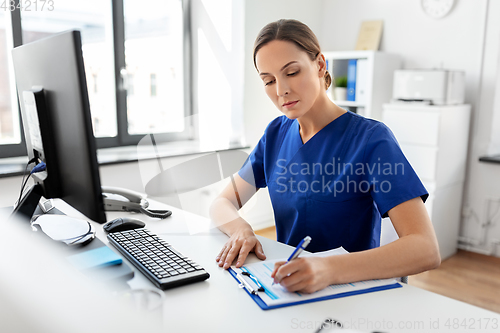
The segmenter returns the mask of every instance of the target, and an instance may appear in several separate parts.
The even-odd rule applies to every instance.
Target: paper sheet
[[[374,280],[344,284],[330,285],[324,289],[311,294],[304,294],[296,292],[288,292],[285,288],[278,284],[272,285],[273,281],[271,274],[274,268],[274,263],[282,260],[275,260],[271,261],[264,261],[246,265],[241,268],[231,267],[236,273],[240,273],[244,271],[248,272],[258,279],[261,285],[265,288],[265,292],[259,292],[258,296],[269,306],[292,303],[315,299],[343,293],[359,291],[365,289],[393,284],[398,282],[394,279]],[[323,252],[302,254],[302,256],[317,256],[321,257],[335,255],[348,254],[346,250],[341,247],[339,248]]]

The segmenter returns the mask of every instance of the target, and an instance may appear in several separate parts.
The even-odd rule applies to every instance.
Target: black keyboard
[[[206,280],[210,275],[200,266],[174,249],[171,245],[146,229],[136,229],[133,230],[111,233],[107,236],[110,243],[115,247],[150,280],[159,288],[163,290],[195,282]]]

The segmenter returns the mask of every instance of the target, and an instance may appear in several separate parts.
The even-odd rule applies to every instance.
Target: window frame
[[[96,148],[108,148],[135,145],[148,133],[140,134],[128,134],[127,93],[124,87],[125,78],[122,69],[126,68],[125,55],[125,21],[123,0],[110,0],[112,7],[113,51],[114,63],[117,133],[116,137],[96,137]],[[192,40],[191,31],[191,0],[181,0],[183,12],[183,45],[184,103],[185,128],[183,132],[175,133],[155,133],[155,139],[159,142],[190,140],[194,139],[195,127],[191,117],[194,113],[193,107],[192,70],[193,57],[191,44]],[[21,142],[17,144],[0,144],[0,158],[26,156],[26,146],[19,102],[17,98],[15,102],[11,100],[13,111],[16,103],[19,118]],[[18,5],[20,0],[14,0],[16,8],[11,14],[12,39],[15,47],[22,45],[22,31],[21,12]]]
[[[17,111],[19,119],[21,142],[17,144],[4,144],[0,145],[0,158],[15,157],[26,155],[27,150],[26,145],[24,134],[24,129],[22,124],[21,115],[19,104],[17,99],[14,101],[11,100],[11,107],[14,113],[16,103],[17,105]],[[22,45],[22,33],[20,12],[18,8],[19,0],[15,0],[16,10],[10,12],[10,26],[12,35],[11,36],[13,43],[13,47],[16,47]],[[12,69],[11,63],[7,65]],[[6,33],[9,33],[9,29],[6,29]]]

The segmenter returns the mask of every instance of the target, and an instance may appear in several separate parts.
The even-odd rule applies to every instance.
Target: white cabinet
[[[382,120],[394,133],[406,157],[424,184],[430,194],[426,206],[434,226],[439,243],[441,255],[443,259],[456,253],[460,221],[463,189],[465,176],[470,116],[470,105],[431,106],[425,105],[384,104]]]
[[[362,100],[348,101],[333,101],[339,106],[373,119],[381,120],[382,116],[382,104],[390,102],[392,95],[392,86],[394,70],[401,68],[401,59],[399,55],[392,54],[376,51],[336,51],[334,52],[324,52],[325,57],[329,64],[329,70],[334,77],[347,76],[348,68],[348,63],[350,59],[362,60],[362,66],[358,65],[358,72],[356,78],[358,87],[362,85],[364,90]]]

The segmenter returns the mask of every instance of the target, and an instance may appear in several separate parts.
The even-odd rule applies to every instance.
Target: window
[[[12,47],[12,42],[8,37],[13,35],[9,26],[10,18],[7,16],[9,12],[2,11],[0,13],[0,145],[17,144],[21,143],[19,115],[16,105],[13,105],[12,100],[16,101],[15,89],[11,89],[14,85],[11,69],[9,65],[9,59],[10,55],[8,52]]]
[[[130,73],[128,73],[127,76],[126,87],[127,93],[127,97],[130,97],[134,95],[134,74]]]
[[[93,73],[92,76],[92,82],[88,84],[90,85],[91,83],[93,87],[93,93],[96,94],[98,93],[97,76],[97,74]]]
[[[54,10],[34,11],[21,11],[21,19],[23,43],[28,43],[55,33],[76,28],[81,31],[82,39],[82,46],[88,90],[94,133],[97,138],[117,136],[117,121],[116,106],[113,44],[111,18],[112,14],[111,1],[93,0],[80,1],[58,0],[54,5]]]
[[[238,142],[243,135],[243,125],[242,114],[243,106],[244,34],[244,2],[236,0],[198,0],[198,6],[193,6],[193,28],[194,61],[196,70],[194,74],[196,81],[193,85],[195,90],[195,108],[198,117],[200,141],[209,142],[217,148],[228,142]]]
[[[183,121],[172,121],[173,119],[180,120],[184,119],[185,115],[184,95],[183,14],[182,0],[151,0],[146,3],[141,1],[133,0],[124,0],[125,56],[126,73],[133,73],[135,81],[135,89],[131,95],[127,89],[128,134],[163,133],[170,133],[183,132],[185,128]],[[127,88],[131,87],[127,81]]]
[[[151,97],[155,97],[157,96],[156,91],[156,74],[152,73],[151,75],[150,73],[150,95]]]
[[[9,52],[13,45],[19,45],[70,29],[80,29],[92,120],[98,148],[137,144],[145,134],[154,133],[157,141],[168,141],[197,138],[204,142],[217,142],[219,149],[230,142],[238,141],[242,136],[244,23],[242,19],[244,2],[240,0],[153,0],[146,2],[134,0],[90,0],[82,1],[58,0],[54,5],[54,10],[25,11],[17,9],[12,13],[0,11],[0,157],[25,155],[13,73],[9,64]]]

